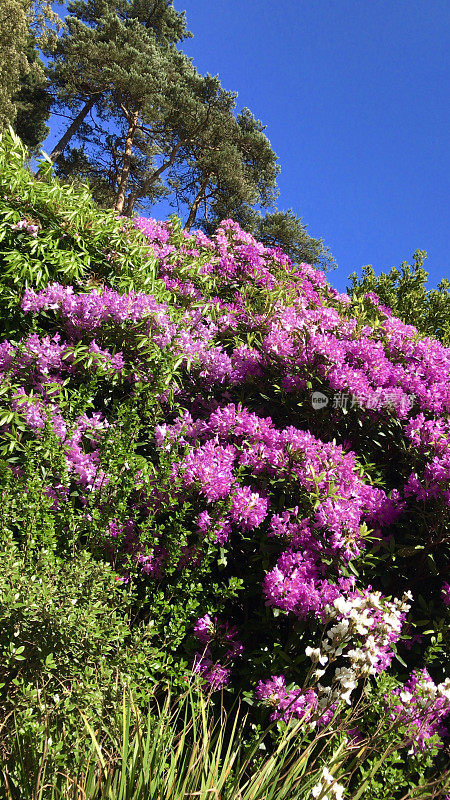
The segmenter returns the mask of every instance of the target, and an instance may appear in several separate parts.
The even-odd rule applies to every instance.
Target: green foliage
[[[17,298],[27,286],[41,288],[54,280],[79,287],[110,285],[124,290],[152,290],[155,282],[154,266],[148,256],[148,250],[141,235],[126,221],[119,219],[110,211],[100,211],[94,203],[87,186],[62,186],[53,175],[50,163],[42,163],[39,172],[39,180],[35,180],[26,165],[27,152],[18,138],[11,133],[4,135],[0,148],[0,305],[5,320],[3,329],[7,335],[20,327],[22,317],[17,311]],[[34,238],[13,227],[22,218],[36,225],[39,231],[39,237]]]
[[[43,753],[48,737],[55,743],[48,755],[50,773],[69,765],[85,751],[81,710],[93,728],[113,726],[123,684],[129,686],[140,705],[147,703],[158,681],[180,692],[190,668],[179,650],[209,594],[205,591],[212,552],[200,571],[186,571],[182,580],[175,570],[189,531],[183,531],[182,514],[178,514],[176,528],[170,508],[159,521],[151,517],[147,521],[148,531],[157,524],[172,530],[172,541],[169,545],[168,577],[155,591],[143,580],[130,553],[129,573],[133,580],[126,577],[127,560],[117,556],[123,543],[120,537],[112,540],[107,528],[112,519],[118,525],[130,518],[125,511],[133,493],[151,491],[153,471],[136,452],[141,431],[136,429],[137,412],[125,414],[117,412],[118,424],[103,447],[103,459],[111,474],[107,487],[92,493],[86,506],[64,464],[63,447],[49,432],[34,446],[24,443],[19,430],[15,448],[1,464],[1,516],[0,643],[1,655],[0,688],[3,711],[3,756],[9,765],[23,762],[25,771],[31,775]],[[19,452],[25,468],[13,475],[10,468]],[[60,490],[52,494],[47,489],[59,479]],[[136,486],[135,477],[138,466],[142,470],[141,485]],[[109,564],[104,561],[105,545],[110,554]],[[212,599],[218,591],[217,585],[209,588]],[[236,593],[236,586],[230,585],[228,597]],[[187,503],[186,525],[191,519]],[[64,486],[70,486],[70,493],[64,494]],[[15,744],[20,741],[20,758]],[[83,411],[79,401],[75,412]]]
[[[0,6],[0,133],[5,130],[14,120],[17,109],[14,101],[14,97],[19,89],[21,79],[28,70],[28,65],[25,52],[27,47],[28,35],[27,6],[26,0],[3,0]]]
[[[53,752],[53,769],[68,760],[71,745],[81,741],[82,721],[78,715],[81,708],[95,724],[111,715],[120,692],[121,681],[127,678],[127,660],[137,645],[127,620],[129,616],[129,601],[123,587],[119,587],[111,568],[104,564],[93,561],[89,554],[81,551],[72,557],[62,560],[49,550],[39,550],[35,557],[25,557],[11,540],[5,539],[1,546],[2,572],[0,588],[1,604],[1,649],[2,657],[1,686],[2,700],[11,748],[8,757],[14,759],[14,741],[11,730],[15,722],[23,747],[34,741],[43,744],[44,737],[64,733],[66,750],[63,758],[57,747]],[[152,646],[149,638],[141,630],[138,645],[151,665]]]
[[[15,131],[25,145],[36,154],[39,145],[47,136],[50,130],[46,123],[49,118],[52,99],[50,94],[47,90],[47,81],[44,71],[44,65],[40,59],[36,47],[36,39],[31,33],[28,38],[28,43],[25,51],[28,64],[28,70],[21,80],[19,91],[14,97],[16,108],[16,114],[14,122]]]
[[[394,314],[407,324],[414,325],[422,335],[440,339],[446,347],[450,345],[450,282],[443,278],[436,289],[427,289],[426,284],[429,275],[422,266],[427,256],[425,252],[419,250],[414,253],[414,262],[412,266],[404,261],[399,269],[394,267],[387,273],[376,275],[372,266],[364,266],[361,278],[355,272],[350,276],[351,284],[347,290],[356,300],[368,292],[376,293],[383,304],[390,308]]]

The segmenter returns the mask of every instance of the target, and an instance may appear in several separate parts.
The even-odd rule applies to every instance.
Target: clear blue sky
[[[239,92],[238,107],[247,106],[268,126],[266,132],[281,164],[279,208],[292,208],[307,223],[310,234],[325,239],[340,267],[329,276],[333,285],[343,290],[349,273],[371,262],[377,272],[411,259],[415,248],[428,251],[427,267],[433,287],[443,277],[449,277],[450,92],[449,83],[450,3],[446,0],[211,0],[174,0],[176,10],[186,10],[188,26],[195,36],[182,46],[201,72],[218,74],[224,87]]]

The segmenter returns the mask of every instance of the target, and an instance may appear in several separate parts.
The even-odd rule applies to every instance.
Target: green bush
[[[363,267],[361,277],[354,273],[350,276],[351,284],[347,290],[354,298],[360,297],[369,292],[375,293],[383,304],[391,309],[394,314],[408,324],[414,325],[423,336],[437,337],[446,346],[450,346],[450,282],[445,278],[441,280],[436,289],[426,288],[428,274],[423,265],[428,254],[419,250],[414,253],[414,262],[412,266],[404,261],[400,268],[393,267],[389,272],[382,272],[378,277],[371,265]]]
[[[80,551],[72,557],[62,560],[43,548],[33,557],[26,558],[11,540],[3,542],[1,554],[0,603],[1,692],[4,717],[3,732],[10,732],[3,745],[4,759],[15,762],[17,754],[12,733],[15,726],[25,763],[32,743],[42,747],[46,736],[60,741],[51,751],[52,769],[70,763],[72,748],[82,743],[83,722],[80,716],[81,709],[94,726],[113,718],[125,683],[140,691],[144,683],[147,696],[152,693],[154,664],[162,659],[150,625],[132,625],[133,601],[119,584],[109,565],[93,560],[89,553]],[[4,750],[7,741],[10,753]]]
[[[54,281],[80,288],[101,288],[105,283],[120,290],[155,290],[155,267],[142,236],[133,226],[132,221],[117,217],[112,211],[102,211],[97,208],[87,186],[62,185],[53,174],[51,163],[42,162],[36,180],[27,164],[27,152],[20,140],[11,132],[4,135],[0,149],[0,305],[3,333],[10,336],[22,330],[24,319],[17,309],[17,298],[27,286],[41,288]],[[35,236],[14,227],[23,218],[36,227]]]

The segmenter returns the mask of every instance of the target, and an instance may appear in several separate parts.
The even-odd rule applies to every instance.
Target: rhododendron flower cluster
[[[327,668],[340,656],[347,661],[346,665],[335,668],[331,686],[318,685],[320,693],[327,703],[342,702],[350,703],[351,694],[358,684],[359,679],[382,672],[389,666],[394,654],[391,646],[398,641],[406,615],[410,608],[408,601],[410,594],[405,594],[401,600],[388,601],[378,592],[366,590],[349,592],[347,596],[342,595],[324,609],[328,619],[335,623],[327,630],[320,647],[317,660],[324,665],[325,669],[315,670],[314,677],[321,678],[327,672]]]
[[[292,717],[300,719],[313,728],[328,721],[327,716],[321,715],[317,716],[318,702],[317,693],[311,688],[303,692],[297,688],[287,689],[284,676],[273,676],[268,680],[259,682],[256,691],[256,696],[273,708],[271,715],[271,720],[282,719],[287,721]]]
[[[290,273],[291,281],[283,281],[285,302],[277,303],[270,316],[250,314],[246,310],[243,293],[236,292],[231,302],[220,295],[231,277],[238,276],[261,288],[274,288],[278,286],[276,271],[288,265],[288,259],[278,250],[265,247],[246,234],[231,219],[223,222],[211,241],[198,232],[177,250],[178,264],[193,255],[201,261],[200,276],[215,271],[217,295],[207,298],[220,315],[215,315],[218,331],[222,334],[240,322],[258,331],[263,321],[266,329],[261,349],[250,348],[252,374],[257,363],[266,374],[275,360],[282,377],[294,386],[309,376],[308,367],[314,366],[332,389],[353,393],[363,407],[378,408],[385,406],[402,418],[406,416],[413,401],[417,400],[422,409],[437,412],[450,409],[450,391],[446,381],[450,363],[449,352],[436,341],[429,339],[418,340],[415,329],[402,323],[378,303],[375,296],[367,296],[368,301],[379,310],[385,321],[373,328],[369,324],[359,331],[356,319],[349,318],[347,310],[349,298],[327,287],[323,274],[302,263]],[[170,238],[161,225],[150,220],[137,219],[136,224],[147,236],[164,276],[173,276],[177,270],[173,262],[174,246],[165,244]],[[229,376],[233,381],[233,351],[229,357]],[[180,285],[171,277],[171,288],[176,294]],[[195,277],[192,273],[190,284],[195,287]],[[216,355],[223,354],[223,350],[215,348]]]
[[[79,336],[85,331],[96,331],[105,323],[121,324],[128,321],[137,322],[145,317],[149,331],[156,325],[170,325],[167,306],[157,302],[154,296],[141,293],[120,294],[105,287],[101,293],[95,290],[85,294],[75,294],[72,287],[53,283],[44,290],[37,292],[29,288],[25,291],[22,302],[22,307],[25,312],[37,313],[43,310],[53,310],[58,312],[59,317],[66,328],[72,333]]]
[[[160,447],[184,445],[194,441],[201,443],[188,452],[183,460],[175,464],[173,475],[182,475],[183,486],[196,488],[211,506],[219,499],[229,497],[229,509],[222,518],[217,539],[223,543],[234,526],[244,532],[258,528],[267,520],[271,499],[264,486],[268,477],[283,476],[287,488],[305,495],[304,508],[271,515],[267,535],[280,538],[288,546],[264,580],[264,593],[268,604],[304,617],[311,611],[320,616],[326,604],[339,594],[339,586],[345,586],[346,579],[338,576],[338,584],[333,584],[323,578],[326,568],[323,560],[325,556],[331,556],[339,574],[340,565],[358,556],[364,544],[361,532],[363,519],[371,519],[377,524],[391,522],[401,511],[401,504],[396,507],[383,491],[366,484],[359,478],[354,453],[344,453],[342,447],[322,442],[307,432],[290,427],[282,431],[277,430],[269,417],[263,418],[231,403],[214,411],[208,418],[195,421],[188,413],[172,425],[158,431],[157,438]],[[239,485],[238,475],[242,468],[251,469],[252,485]],[[207,509],[202,516],[203,526],[210,517]]]
[[[47,491],[56,515],[73,488],[88,522],[92,503],[105,523],[99,538],[125,583],[137,573],[148,589],[171,594],[171,582],[201,574],[207,603],[190,611],[187,628],[197,641],[196,650],[186,645],[192,668],[217,690],[238,674],[270,708],[273,719],[299,718],[312,727],[323,726],[353,701],[357,688],[390,667],[411,603],[408,591],[398,600],[372,579],[374,558],[381,553],[385,572],[389,573],[388,547],[399,557],[412,519],[431,519],[429,539],[439,563],[434,574],[437,597],[449,604],[450,588],[444,581],[445,540],[443,520],[450,506],[450,350],[397,319],[370,293],[357,310],[351,298],[330,288],[323,273],[306,264],[293,265],[280,249],[263,246],[231,220],[224,220],[213,236],[178,231],[173,225],[140,218],[134,223],[147,239],[149,264],[156,264],[158,286],[154,294],[136,291],[120,292],[106,286],[83,290],[53,282],[40,292],[28,287],[20,303],[31,330],[21,340],[0,342],[0,381],[8,412],[1,423],[4,434],[10,432],[17,416],[28,438],[40,441],[49,433],[58,441],[66,469],[64,480],[57,470]],[[115,415],[115,402],[127,397],[139,416],[143,384],[155,410],[151,423],[143,416],[138,455],[149,470],[137,466],[119,513],[110,505],[115,479],[110,462],[113,437],[120,435],[121,423]],[[419,673],[401,689],[412,700],[403,724],[433,734],[449,710],[445,682],[432,691],[431,679]],[[93,397],[88,411],[68,413],[67,395],[87,386]],[[337,402],[318,412],[311,405],[311,391],[353,397],[350,406]],[[342,788],[325,773],[312,794],[342,797]],[[34,223],[24,220],[12,227],[35,237]],[[287,641],[291,649],[284,661],[275,659]],[[392,595],[410,588],[402,578]],[[421,548],[429,531],[416,534]],[[229,590],[230,576],[241,583]],[[183,514],[183,535],[176,527]],[[404,720],[396,705],[391,713]]]
[[[450,606],[450,584],[446,582],[442,585],[442,598],[445,605]]]
[[[208,651],[195,655],[192,669],[193,673],[199,675],[210,685],[213,690],[219,690],[228,684],[230,678],[231,670],[218,662],[213,662]]]
[[[419,500],[425,500],[442,496],[450,506],[450,420],[442,418],[427,420],[422,412],[411,420],[405,428],[405,435],[419,451],[428,457],[422,474],[412,473],[405,486],[405,494],[415,494]]]
[[[39,229],[39,225],[36,224],[32,221],[24,218],[19,220],[18,222],[10,226],[13,231],[22,231],[29,234],[34,238],[37,238],[38,233]]]
[[[450,712],[450,678],[436,685],[425,668],[424,670],[414,671],[403,688],[394,690],[395,699],[390,711],[390,718],[404,726],[412,752],[425,749],[429,745],[429,741],[433,736],[435,740],[448,733],[442,722]]]
[[[209,645],[213,640],[221,646],[226,648],[225,659],[231,659],[235,658],[242,653],[243,649],[242,643],[236,639],[238,632],[236,626],[230,626],[229,622],[221,623],[215,616],[213,621],[208,613],[203,617],[198,619],[194,627],[194,634],[198,640],[204,644]]]
[[[215,616],[213,621],[208,613],[197,620],[193,631],[195,636],[204,646],[203,652],[195,652],[193,667],[194,673],[198,673],[211,685],[212,689],[218,689],[227,684],[231,673],[230,667],[222,665],[217,661],[212,661],[211,646],[214,644],[216,650],[221,651],[223,660],[228,665],[243,652],[243,645],[236,637],[238,633],[236,626],[230,626],[228,622],[222,623]]]

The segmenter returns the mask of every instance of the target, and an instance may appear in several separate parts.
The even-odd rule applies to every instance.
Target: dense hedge
[[[134,224],[94,208],[87,190],[59,186],[47,168],[36,182],[24,165],[21,143],[5,136],[0,151],[0,264],[4,338],[0,346],[2,458],[2,688],[7,728],[14,716],[25,741],[53,728],[73,743],[80,735],[79,706],[94,720],[111,718],[124,680],[143,704],[164,681],[177,690],[196,672],[214,690],[244,694],[257,726],[270,717],[281,727],[293,718],[303,720],[305,733],[329,732],[323,765],[347,731],[348,752],[366,748],[365,764],[352,770],[342,754],[329,792],[336,797],[401,798],[443,769],[446,741],[442,723],[450,709],[448,611],[450,588],[448,583],[450,479],[450,350],[401,322],[372,295],[349,297],[332,290],[322,273],[305,264],[293,265],[280,250],[266,248],[226,219],[210,240],[199,231],[187,236],[176,219],[164,224],[138,218]],[[63,736],[54,763],[70,763]],[[413,796],[445,796],[445,773],[431,793]],[[326,775],[313,796],[323,798],[328,779]],[[368,789],[358,794],[359,781],[368,776]]]

